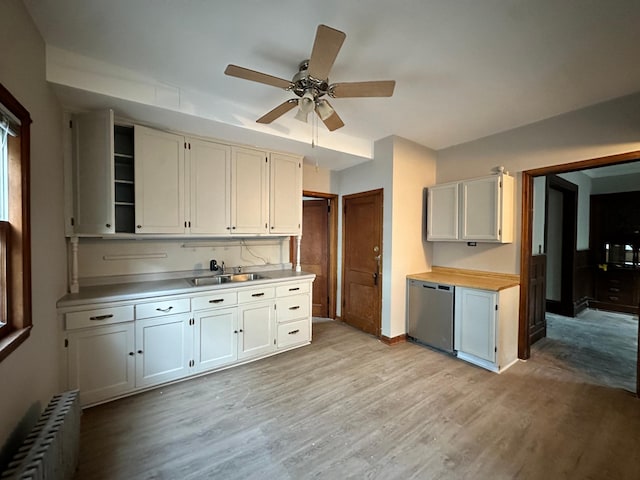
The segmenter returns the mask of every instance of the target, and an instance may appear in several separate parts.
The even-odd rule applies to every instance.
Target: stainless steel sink
[[[211,285],[217,285],[227,283],[231,281],[228,276],[216,275],[218,276],[197,277],[189,280],[194,286]]]
[[[267,278],[263,276],[255,273],[245,273],[243,274],[235,274],[229,275],[230,281],[233,282],[243,282],[262,279]]]
[[[245,273],[243,274],[231,274],[219,275],[200,277],[196,277],[189,280],[194,286],[213,285],[218,285],[233,282],[244,282],[268,278],[255,273]]]

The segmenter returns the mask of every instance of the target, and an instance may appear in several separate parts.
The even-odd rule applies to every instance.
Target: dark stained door
[[[545,316],[546,312],[546,255],[541,254],[532,256],[530,260],[529,271],[529,292],[528,296],[529,306],[528,310],[529,318],[529,344],[531,345],[540,339],[546,337],[546,320]]]
[[[320,199],[303,201],[303,234],[300,249],[301,266],[303,271],[316,274],[313,285],[312,316],[325,318],[329,316],[328,288],[329,276],[329,230],[328,226],[329,204],[329,199]]]
[[[364,332],[379,336],[381,327],[382,235],[383,190],[376,190],[343,197],[343,241],[342,320]]]

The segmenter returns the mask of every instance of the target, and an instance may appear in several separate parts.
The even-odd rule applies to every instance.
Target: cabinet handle
[[[108,224],[107,222],[106,227],[107,228],[111,228],[111,224]]]
[[[297,291],[301,289],[299,287],[295,287],[293,288],[289,288],[289,291]]]
[[[234,226],[232,226],[232,229],[234,230],[237,228]]]
[[[290,309],[288,310],[296,310],[300,308],[300,306],[293,306],[288,308]]]
[[[224,301],[224,299],[213,299],[208,301],[210,302],[208,303],[220,303]]]
[[[300,330],[298,329],[296,329],[287,333],[290,335],[291,335],[299,333]]]
[[[262,292],[258,293],[255,293],[250,296],[254,297],[260,297],[266,295]]]
[[[143,227],[140,225],[135,226],[138,228],[136,229],[140,229]]]
[[[164,313],[167,313],[173,309],[173,306],[170,306],[164,309],[160,308],[161,307],[156,308],[156,310]]]
[[[136,354],[133,352],[129,352],[129,356],[133,356]]]
[[[620,292],[620,289],[618,288],[609,288],[609,291],[612,292],[616,293]]]
[[[229,226],[227,226],[226,229],[229,230],[232,228]]]
[[[139,354],[143,354],[143,350],[138,350],[137,353]]]
[[[238,332],[238,330],[234,330],[234,334],[237,334]]]
[[[241,333],[244,331],[241,329],[239,329],[239,332]]]
[[[113,317],[113,314],[105,314],[107,315],[94,316],[90,317],[90,320],[93,321],[99,321],[108,319]]]
[[[615,301],[619,300],[619,297],[615,296],[609,296],[608,298],[613,301]]]

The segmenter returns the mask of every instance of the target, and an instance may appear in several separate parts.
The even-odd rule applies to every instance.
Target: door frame
[[[328,218],[329,256],[328,289],[329,304],[328,309],[329,318],[336,319],[337,289],[337,265],[338,212],[338,195],[334,194],[303,190],[302,197],[311,197],[319,199],[328,199],[330,207]],[[295,236],[290,236],[290,260],[292,264],[295,263],[294,253],[297,247]]]
[[[554,174],[546,175],[545,189],[545,217],[544,234],[545,250],[548,258],[548,226],[549,190],[553,189],[561,193],[563,197],[563,203],[561,261],[561,297],[559,301],[550,300],[546,299],[546,311],[551,311],[550,306],[554,307],[555,312],[565,316],[574,316],[574,300],[573,296],[574,286],[574,267],[577,242],[577,218],[578,186]],[[549,268],[545,270],[548,277]]]
[[[616,164],[628,163],[640,159],[640,150],[625,153],[539,168],[523,171],[521,180],[522,190],[521,230],[520,261],[520,298],[518,344],[518,356],[521,360],[530,358],[530,350],[528,325],[529,305],[529,263],[532,252],[533,194],[533,178],[537,176],[545,176],[550,174],[565,173],[580,170]],[[639,341],[637,367],[637,389],[636,394],[640,397],[640,343]],[[639,335],[640,333],[640,321],[639,323]]]
[[[379,309],[377,313],[377,330],[376,337],[381,339],[382,331],[382,298],[383,284],[385,276],[383,270],[384,246],[384,189],[380,188],[346,195],[342,195],[341,210],[344,213],[345,205],[345,200],[349,199],[353,199],[374,194],[379,194],[381,198],[380,211],[381,226],[379,243],[380,247],[380,259],[379,288]],[[345,283],[344,279],[345,275],[345,235],[344,220],[343,218],[342,229],[341,276],[341,297],[344,307],[345,291]],[[341,310],[341,318],[343,313]]]

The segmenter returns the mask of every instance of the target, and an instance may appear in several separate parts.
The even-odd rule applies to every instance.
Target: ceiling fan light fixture
[[[302,108],[299,108],[294,118],[297,120],[302,121],[300,122],[308,123],[308,116],[309,112],[305,112]]]
[[[298,101],[298,105],[301,111],[307,114],[313,111],[315,107],[315,98],[312,91],[308,90],[304,94]]]
[[[322,100],[317,103],[317,112],[320,117],[323,121],[328,119],[330,117],[335,113],[335,111],[327,101],[323,100]]]

